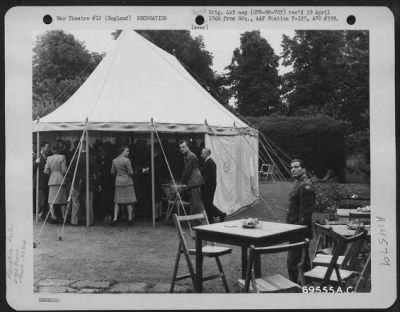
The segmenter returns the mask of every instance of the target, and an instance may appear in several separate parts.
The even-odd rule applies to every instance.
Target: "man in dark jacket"
[[[303,161],[300,159],[293,159],[291,162],[291,174],[295,181],[293,188],[289,195],[289,207],[287,217],[287,223],[291,224],[306,225],[308,229],[305,237],[311,239],[313,231],[312,228],[312,214],[315,202],[315,192],[310,179],[307,178]],[[301,258],[301,250],[295,250],[288,253],[287,263],[289,276],[290,280],[297,282],[298,270],[298,264]],[[310,264],[309,254],[307,249],[304,266],[304,270],[306,271],[311,269]]]
[[[204,206],[201,197],[201,186],[204,182],[201,174],[199,168],[199,162],[197,157],[194,153],[190,151],[187,141],[179,141],[179,146],[180,150],[184,157],[184,166],[182,175],[180,181],[190,193],[190,214],[194,214],[202,212],[204,210]]]
[[[217,184],[217,169],[216,164],[211,157],[211,150],[208,148],[202,148],[201,156],[204,162],[201,172],[204,180],[204,183],[201,191],[202,199],[208,218],[210,223],[214,223],[214,218],[219,217],[219,220],[223,222],[225,218],[226,214],[214,206],[213,202]]]
[[[44,141],[41,144],[40,154],[38,155],[33,164],[33,168],[35,176],[34,183],[34,190],[39,192],[38,196],[39,200],[39,207],[38,212],[39,216],[44,217],[47,212],[48,186],[48,182],[49,176],[44,173],[44,169],[46,164],[47,156],[49,156],[51,152],[50,151],[50,146],[48,142]],[[39,188],[40,189],[36,190],[36,173],[38,172],[39,179]],[[37,171],[37,167],[39,170]]]

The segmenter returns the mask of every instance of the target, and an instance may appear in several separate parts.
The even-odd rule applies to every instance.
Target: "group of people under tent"
[[[49,204],[51,222],[59,222],[55,207],[59,205],[61,217],[65,217],[68,191],[71,195],[72,205],[70,225],[77,225],[84,212],[80,208],[86,197],[82,195],[86,188],[86,145],[83,141],[80,154],[73,156],[73,151],[67,151],[60,140],[53,144],[51,151],[49,143],[44,141],[41,145],[39,155],[33,154],[33,171],[39,173],[39,213],[46,214],[45,203]],[[111,218],[111,224],[116,225],[119,219],[120,206],[126,206],[128,214],[128,224],[132,224],[135,216],[135,208],[137,201],[137,190],[141,185],[135,181],[135,174],[149,174],[150,167],[143,167],[138,170],[131,162],[138,150],[132,153],[132,147],[125,145],[120,145],[118,155],[112,157],[112,144],[99,144],[89,153],[90,175],[89,179],[90,203],[89,215],[90,224],[94,224],[93,211],[93,191],[98,193],[99,203],[110,204],[113,200],[114,207]],[[213,200],[216,188],[217,175],[216,166],[211,154],[211,150],[203,146],[200,153],[201,165],[198,156],[190,150],[190,143],[186,140],[182,140],[178,143],[180,153],[183,157],[182,170],[179,182],[188,193],[190,204],[189,214],[199,213],[205,209],[210,223],[218,221],[224,222],[226,214],[213,205]],[[315,203],[315,192],[311,180],[307,175],[304,163],[301,159],[292,159],[290,171],[295,182],[289,196],[289,204],[286,221],[290,224],[307,225],[306,237],[311,239],[313,235],[312,222],[312,214]],[[161,185],[162,173],[166,171],[170,172],[177,168],[165,167],[166,162],[161,151],[160,145],[156,145],[154,151],[156,184]],[[301,251],[294,250],[288,253],[287,264],[290,279],[296,281],[298,273],[298,266],[301,256]],[[310,260],[307,251],[303,270],[310,270]],[[105,190],[109,190],[114,187],[113,196],[106,195]],[[156,200],[160,199],[160,188],[157,190]],[[75,177],[73,174],[75,166],[77,168]],[[79,141],[74,144],[77,149]],[[67,166],[71,167],[67,174]],[[137,142],[142,147],[143,143]],[[111,212],[105,211],[106,215]]]
[[[151,182],[151,151],[145,140],[138,139],[133,144],[126,144],[127,140],[116,140],[115,145],[107,141],[102,143],[98,140],[90,147],[89,158],[89,224],[93,225],[95,221],[104,221],[116,225],[122,219],[127,219],[128,223],[132,224],[135,216],[140,215],[145,218],[151,218],[152,213],[151,198],[152,189]],[[52,146],[46,141],[41,141],[39,154],[33,153],[33,163],[34,211],[36,211],[36,192],[38,192],[38,207],[39,217],[43,219],[48,215],[50,223],[62,223],[65,216],[67,224],[76,225],[86,223],[86,143],[83,141],[80,153],[75,153],[79,146],[79,140],[75,140],[73,149],[70,149],[70,141],[58,139]],[[162,186],[174,180],[181,185],[187,184],[182,193],[183,199],[191,202],[191,207],[205,206],[210,222],[218,218],[223,219],[226,215],[212,204],[216,186],[216,165],[210,156],[211,151],[204,147],[204,141],[197,145],[195,140],[185,140],[185,145],[193,150],[183,152],[180,148],[180,144],[162,140],[162,146],[157,142],[154,147],[156,218],[161,217],[161,200],[164,196]],[[201,182],[201,192],[196,192],[197,188],[190,188],[194,180]],[[36,176],[37,172],[39,176],[38,189],[36,185]],[[190,154],[189,161],[184,159]],[[123,206],[128,209],[119,209]],[[66,209],[69,203],[70,208]]]

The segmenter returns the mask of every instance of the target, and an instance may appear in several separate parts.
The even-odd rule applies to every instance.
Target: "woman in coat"
[[[113,159],[111,171],[111,174],[117,176],[115,177],[114,210],[114,216],[112,224],[116,224],[118,217],[119,209],[119,205],[123,204],[127,205],[128,213],[128,224],[132,224],[134,215],[134,206],[137,201],[135,192],[134,188],[134,184],[132,176],[133,174],[133,170],[130,159],[128,158],[129,154],[129,148],[126,146],[122,146],[120,149],[120,154],[117,158]]]
[[[46,164],[44,170],[45,174],[49,175],[48,185],[49,189],[48,202],[50,206],[51,219],[52,224],[57,222],[57,217],[54,209],[54,205],[60,205],[62,218],[66,217],[65,216],[65,211],[67,199],[67,193],[65,183],[64,176],[67,170],[66,163],[66,159],[65,155],[60,155],[61,147],[59,143],[55,143],[52,148],[53,150],[53,155],[48,157],[47,156]]]

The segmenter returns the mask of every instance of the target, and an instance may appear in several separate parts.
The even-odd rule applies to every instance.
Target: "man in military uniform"
[[[293,159],[291,162],[291,174],[295,181],[293,188],[289,195],[289,207],[286,222],[290,224],[307,225],[307,231],[304,237],[311,239],[313,231],[312,224],[312,214],[315,202],[315,192],[310,179],[307,176],[303,161],[300,159]],[[298,266],[297,266],[301,259],[301,250],[295,250],[293,251],[289,251],[287,261],[288,272],[290,280],[297,282],[298,270]],[[311,269],[309,255],[307,249],[304,266],[304,270],[306,271]]]
[[[201,197],[201,187],[204,183],[203,178],[199,169],[199,162],[197,156],[192,152],[191,152],[187,141],[183,140],[179,142],[179,146],[180,150],[184,157],[184,166],[182,174],[180,181],[184,188],[189,191],[190,197],[190,214],[200,213],[205,210]]]

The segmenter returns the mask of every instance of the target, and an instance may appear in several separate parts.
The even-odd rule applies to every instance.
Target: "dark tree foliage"
[[[369,64],[368,31],[297,31],[292,39],[284,35],[282,40],[283,54],[283,65],[289,65],[293,66],[293,71],[284,75],[283,80],[284,103],[286,107],[286,112],[290,115],[311,115],[322,112],[336,119],[347,122],[350,127],[357,129],[369,127],[368,123],[369,93]]]
[[[83,43],[76,40],[72,34],[68,34],[60,30],[52,30],[40,35],[35,43],[33,50],[33,108],[32,117],[43,116],[49,113],[66,101],[83,83],[103,58],[104,54],[92,53],[88,51]]]
[[[240,43],[240,47],[234,50],[231,63],[227,68],[228,72],[227,77],[227,81],[230,87],[232,95],[236,98],[238,112],[244,115],[251,116],[268,115],[276,109],[279,105],[280,90],[279,92],[280,81],[277,69],[279,64],[279,57],[275,55],[274,51],[266,39],[262,38],[259,31],[252,31],[241,34]]]
[[[343,123],[325,115],[321,115],[315,116],[277,116],[249,117],[248,121],[253,125],[270,140],[279,146],[286,154],[292,158],[300,158],[305,161],[307,169],[322,178],[326,173],[330,169],[334,171],[337,177],[342,180],[345,176],[344,171],[345,166],[344,133],[344,127]],[[280,162],[275,160],[280,168],[281,172],[285,172],[285,169]],[[284,158],[285,162],[290,160]],[[264,147],[260,147],[261,152]]]
[[[220,88],[219,81],[215,73],[211,68],[213,61],[212,54],[206,50],[202,36],[200,36],[193,38],[190,33],[190,31],[184,30],[138,30],[137,32],[148,40],[164,50],[176,56],[177,58],[186,69],[210,94],[220,101],[224,101],[223,90],[219,94]],[[122,30],[117,30],[111,34],[116,39],[117,39]]]

